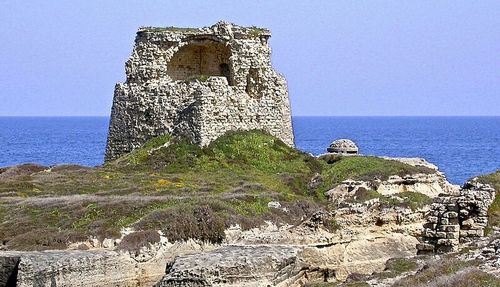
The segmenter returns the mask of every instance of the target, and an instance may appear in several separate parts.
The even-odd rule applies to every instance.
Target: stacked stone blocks
[[[431,206],[422,235],[422,241],[417,247],[420,254],[436,252],[438,253],[457,252],[461,243],[469,243],[480,237],[484,236],[484,230],[488,223],[488,209],[495,198],[495,191],[491,186],[477,182],[477,180],[471,180],[465,184],[458,194],[450,195],[442,195],[436,198]]]

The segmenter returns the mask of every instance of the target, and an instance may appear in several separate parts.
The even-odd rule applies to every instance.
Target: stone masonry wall
[[[484,236],[484,230],[488,222],[488,209],[495,199],[495,191],[491,186],[477,182],[475,179],[467,182],[457,195],[442,195],[436,198],[433,203],[422,234],[422,241],[417,247],[420,254],[434,252],[441,253],[458,251],[459,243],[468,243],[479,237]]]
[[[106,160],[111,160],[138,147],[149,139],[164,134],[186,137],[196,144],[203,146],[230,130],[242,130],[259,129],[264,130],[284,141],[288,145],[293,146],[294,142],[286,80],[272,68],[270,58],[271,52],[268,42],[270,34],[266,29],[251,27],[242,27],[224,22],[219,22],[213,26],[198,29],[184,28],[140,28],[137,35],[133,52],[126,64],[126,82],[117,84],[115,88],[106,152]]]

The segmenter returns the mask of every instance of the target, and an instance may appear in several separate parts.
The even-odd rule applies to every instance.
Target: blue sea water
[[[404,157],[423,157],[439,166],[451,182],[460,184],[472,176],[492,172],[500,168],[500,117],[294,117],[293,121],[296,145],[300,149],[317,155],[323,153],[332,140],[340,138],[350,138],[358,144],[361,153],[369,155]],[[100,165],[103,161],[109,117],[0,117],[0,167],[29,162],[50,165],[65,163],[73,163],[91,166]]]

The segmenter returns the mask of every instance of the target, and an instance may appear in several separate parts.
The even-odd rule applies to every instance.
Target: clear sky
[[[115,82],[124,81],[124,64],[132,50],[135,33],[139,26],[177,26],[190,27],[209,26],[222,19],[242,25],[264,26],[272,30],[273,65],[288,79],[293,115],[500,115],[500,1],[423,0],[309,1],[235,1],[173,1],[169,0],[155,1],[80,1],[0,0],[0,115],[109,115]]]

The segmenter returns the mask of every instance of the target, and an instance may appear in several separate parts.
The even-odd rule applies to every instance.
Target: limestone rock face
[[[420,174],[407,175],[402,177],[397,175],[390,176],[387,180],[379,181],[367,181],[345,180],[331,190],[327,191],[327,195],[331,201],[335,201],[354,195],[359,189],[374,190],[383,195],[396,195],[403,192],[415,192],[424,194],[432,198],[444,193],[447,194],[452,193],[457,190],[454,186],[449,183],[439,172],[431,174]]]
[[[161,279],[165,273],[165,265],[177,256],[203,251],[208,251],[215,247],[211,244],[200,243],[192,240],[182,242],[175,242],[171,243],[166,241],[143,248],[138,252],[127,252],[101,248],[88,250],[59,250],[26,252],[22,251],[0,251],[0,286],[16,286],[20,287],[33,286],[79,286],[83,287],[100,286],[132,286],[136,287],[143,286],[151,287]],[[17,282],[16,285],[7,285],[3,282]]]
[[[17,276],[17,285],[11,285],[20,287],[35,286],[138,286],[136,279],[135,268],[135,263],[123,256],[118,256],[117,253],[108,251],[98,251],[94,252],[86,251],[47,251],[45,252],[1,252],[0,257],[3,260],[17,257],[19,262],[16,268]]]
[[[20,258],[17,256],[6,256],[4,257],[0,257],[0,286],[16,286],[18,266]]]
[[[166,275],[157,286],[162,287],[189,286],[275,286],[279,283],[288,279],[299,273],[300,269],[300,264],[297,259],[297,248],[282,246],[226,246],[219,249],[209,252],[178,257],[167,265]]]
[[[224,22],[219,22],[213,26],[198,29],[184,28],[140,28],[136,37],[134,50],[126,65],[126,82],[117,84],[115,88],[106,153],[106,160],[111,160],[138,147],[150,138],[165,134],[185,136],[194,143],[203,147],[229,130],[239,130],[262,129],[281,139],[291,147],[294,143],[286,80],[272,68],[270,56],[271,52],[268,42],[270,35],[269,30],[253,27],[243,27]]]

